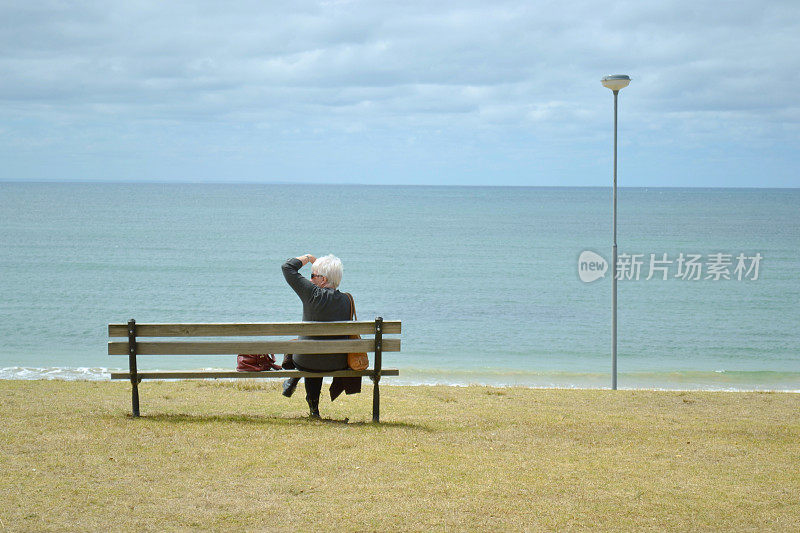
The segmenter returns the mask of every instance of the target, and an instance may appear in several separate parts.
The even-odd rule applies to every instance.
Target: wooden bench
[[[111,372],[111,379],[131,380],[132,388],[132,413],[134,417],[140,417],[138,384],[143,380],[154,379],[236,379],[339,376],[344,377],[366,376],[374,381],[373,396],[373,421],[378,422],[380,405],[379,382],[382,376],[399,376],[399,370],[382,368],[382,352],[400,352],[400,338],[384,338],[385,333],[399,335],[401,331],[401,321],[385,321],[380,316],[373,321],[260,323],[137,324],[132,318],[127,324],[108,324],[108,334],[110,338],[126,337],[125,341],[108,341],[108,355],[127,355],[129,360],[129,372]],[[363,371],[345,370],[319,373],[290,370],[255,372],[219,371],[137,371],[137,356],[150,355],[232,355],[244,353],[305,354],[351,353],[352,352],[368,352],[373,366]],[[220,338],[241,337],[255,337],[340,336],[359,334],[362,339],[275,340],[263,339],[233,340]],[[140,338],[171,338],[167,341],[140,340]]]

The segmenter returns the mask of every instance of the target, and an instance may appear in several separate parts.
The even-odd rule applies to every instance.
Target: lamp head
[[[629,85],[631,78],[627,75],[608,75],[601,78],[602,85],[616,92],[625,87]]]

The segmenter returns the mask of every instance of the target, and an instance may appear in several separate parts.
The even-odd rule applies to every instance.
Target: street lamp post
[[[618,94],[621,89],[629,85],[631,78],[627,75],[607,75],[600,80],[602,84],[613,91],[614,99],[614,138],[613,161],[613,237],[612,260],[612,389],[617,390],[617,275],[616,277],[617,269],[617,110]]]

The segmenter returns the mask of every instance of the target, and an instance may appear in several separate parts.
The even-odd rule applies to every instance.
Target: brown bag
[[[367,353],[348,353],[348,367],[353,370],[362,371],[368,368],[369,362]],[[353,297],[350,293],[345,293],[350,300],[351,308],[351,320],[357,320]],[[360,335],[355,334],[350,336],[350,339],[361,339]]]
[[[272,370],[279,370],[282,368],[275,363],[275,359],[273,354],[239,354],[237,357],[237,366],[236,370],[240,372],[256,372]]]

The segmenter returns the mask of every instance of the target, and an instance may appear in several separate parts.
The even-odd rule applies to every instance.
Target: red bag
[[[236,370],[240,372],[256,372],[274,370],[281,370],[281,366],[277,365],[273,354],[239,354],[237,357],[237,366]]]

